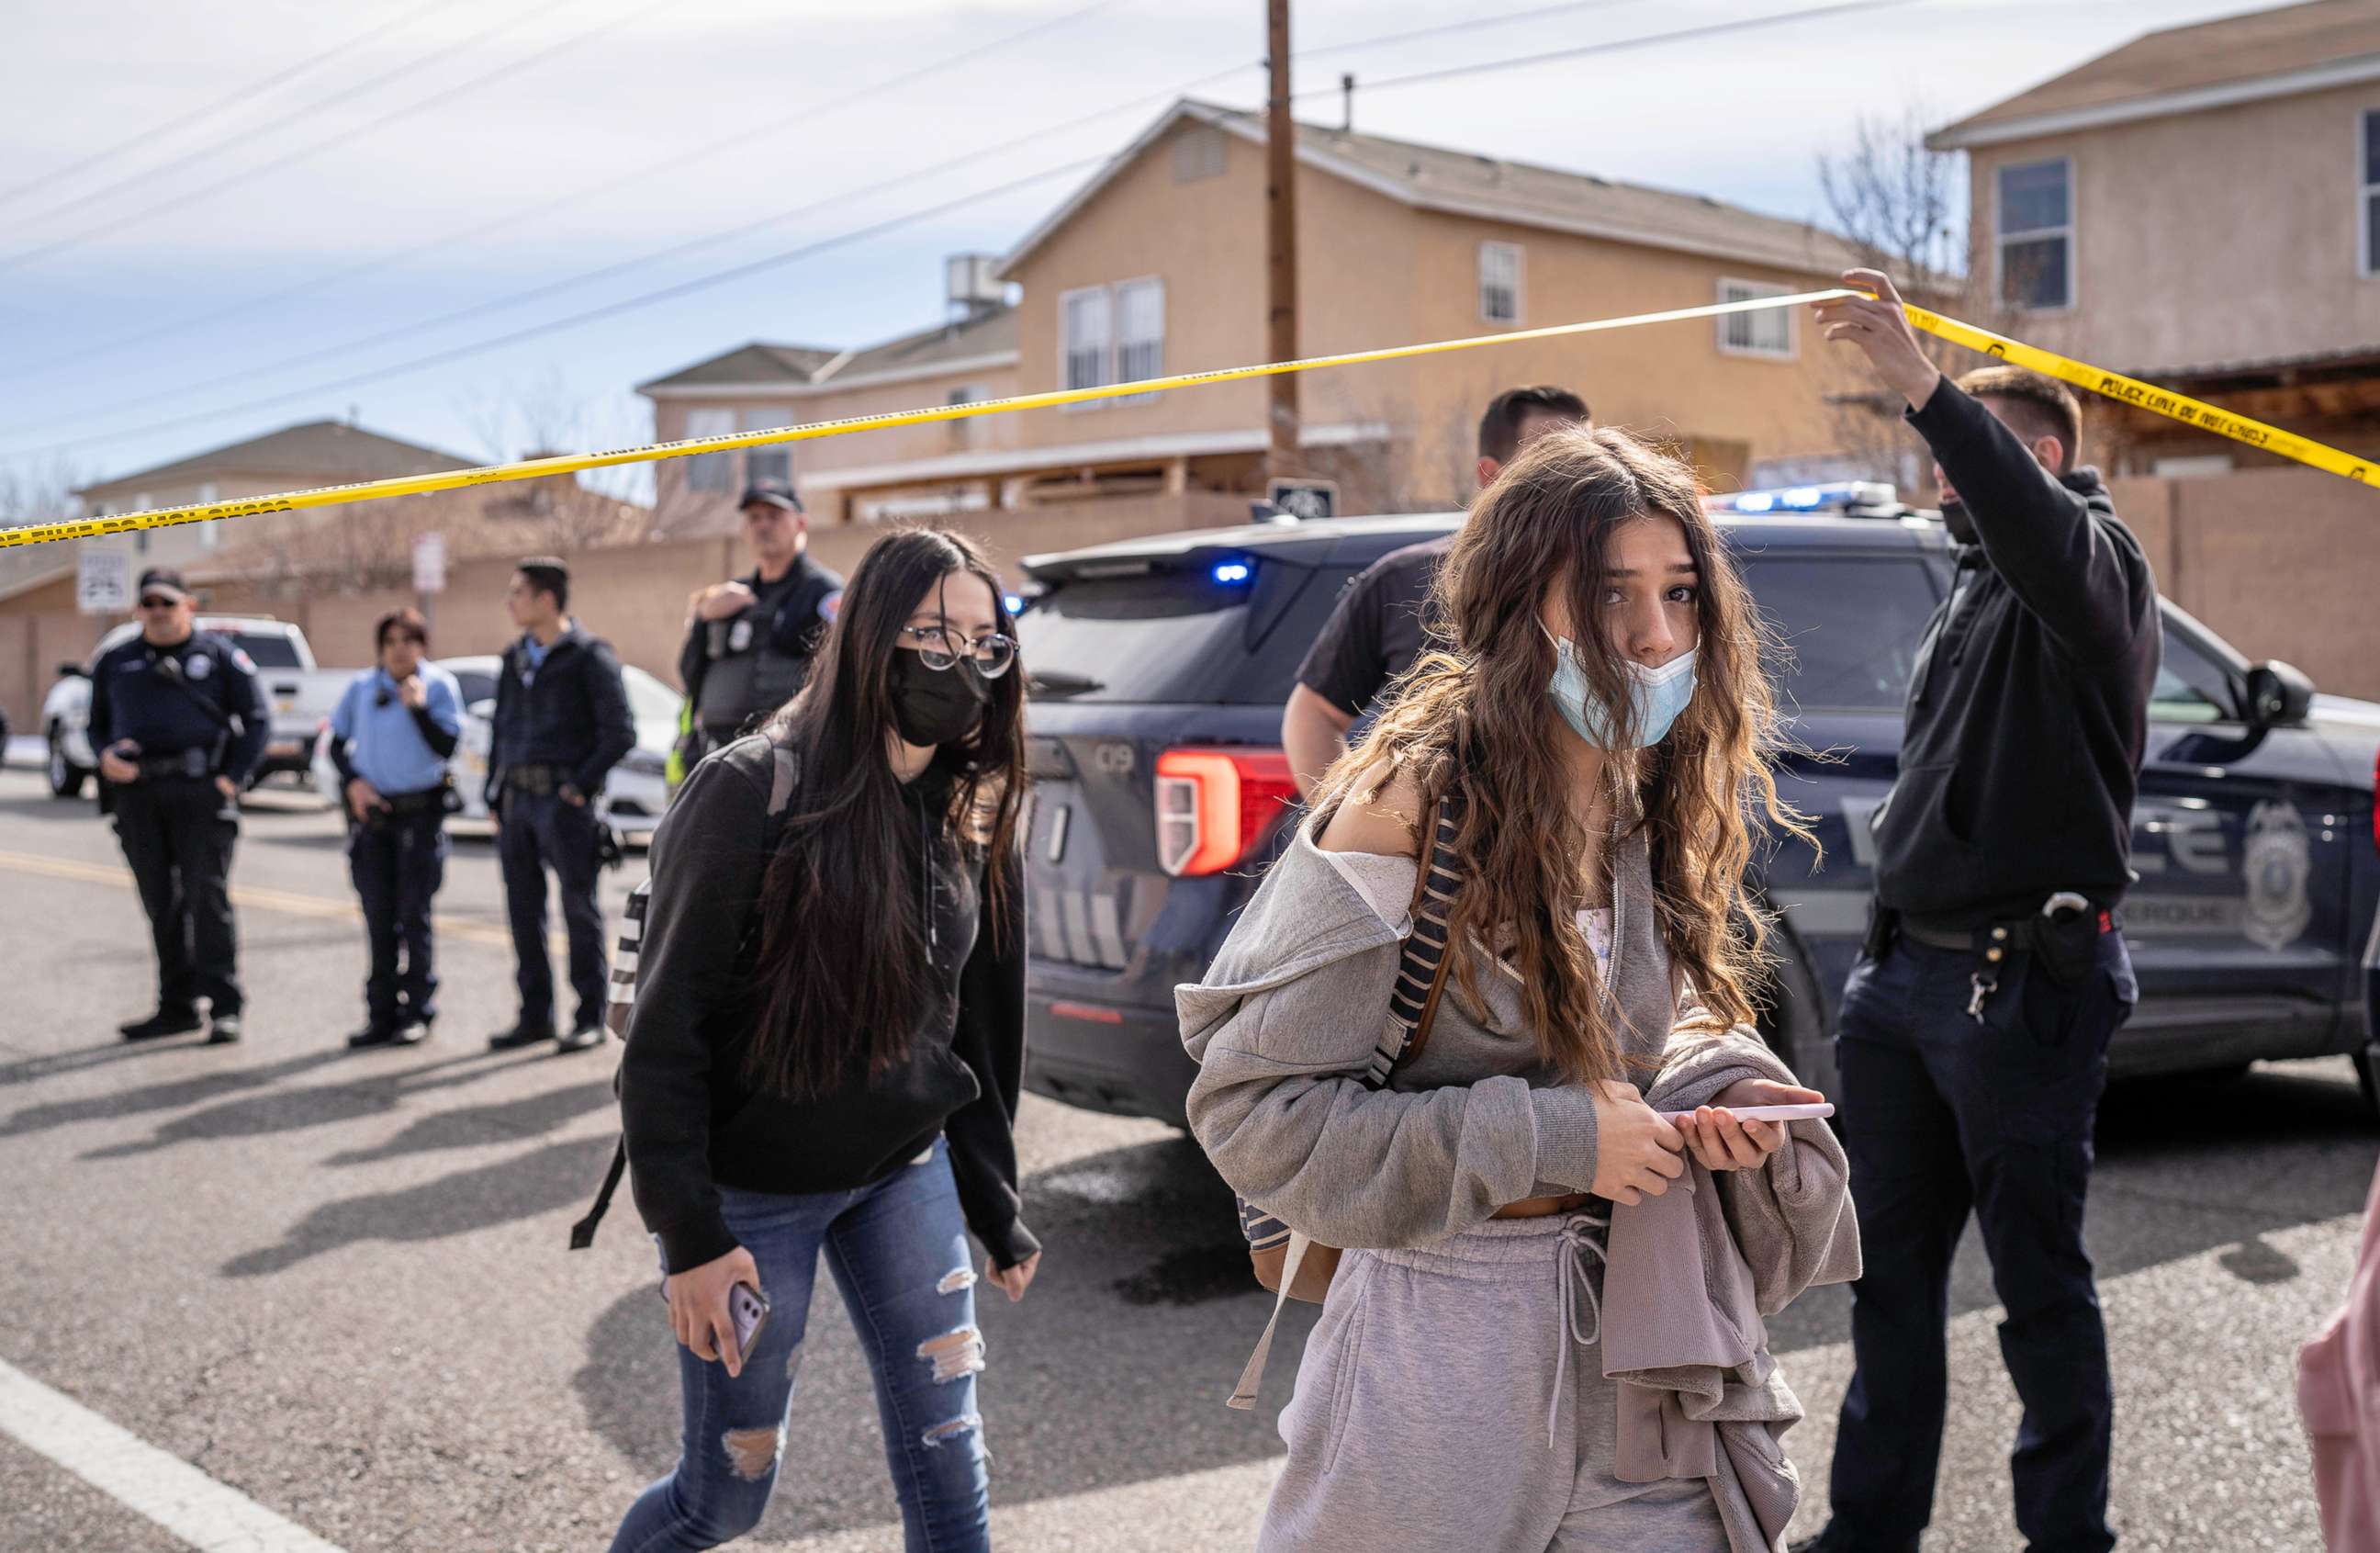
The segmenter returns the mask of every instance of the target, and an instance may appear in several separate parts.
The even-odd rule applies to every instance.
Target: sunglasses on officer
[[[138,608],[144,610],[172,609],[181,601],[176,598],[160,594],[143,595],[138,601]]]

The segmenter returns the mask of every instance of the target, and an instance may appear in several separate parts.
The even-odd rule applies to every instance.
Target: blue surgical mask
[[[1634,719],[1643,746],[1658,745],[1691,701],[1696,682],[1694,672],[1696,654],[1692,649],[1656,669],[1646,667],[1632,660],[1626,661]],[[1602,701],[1597,697],[1572,646],[1546,631],[1558,649],[1558,663],[1548,690],[1565,721],[1583,740],[1597,748],[1610,749],[1616,746]]]

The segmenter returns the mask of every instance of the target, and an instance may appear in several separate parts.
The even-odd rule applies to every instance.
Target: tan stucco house
[[[2321,0],[2151,33],[1935,132],[1927,143],[1970,159],[1974,273],[1992,286],[2010,331],[2030,341],[2363,453],[2380,454],[2380,0]],[[2252,449],[2095,399],[2090,453],[2120,472],[2197,474],[2271,461]]]
[[[956,259],[948,322],[864,351],[755,343],[642,385],[662,440],[1257,362],[1266,358],[1264,125],[1260,115],[1185,100],[1162,115],[988,270]],[[1840,239],[1814,227],[1696,196],[1305,124],[1297,142],[1301,353],[1316,355],[1709,303],[1827,285],[1855,257]],[[1444,508],[1469,495],[1475,423],[1488,398],[1514,383],[1559,382],[1583,394],[1602,421],[1644,429],[1681,442],[1722,485],[1818,478],[1840,471],[1846,365],[1824,352],[1797,315],[1777,311],[1307,374],[1300,381],[1304,472],[1340,480],[1347,510]],[[662,467],[662,525],[711,522],[753,470],[791,474],[819,520],[1063,506],[1140,515],[1151,528],[1232,518],[1265,490],[1266,388],[1247,382],[964,422],[904,428]]]

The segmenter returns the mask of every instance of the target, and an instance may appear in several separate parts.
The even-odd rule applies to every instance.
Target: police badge
[[[2309,889],[2311,845],[2303,818],[2291,804],[2267,800],[2257,804],[2249,816],[2244,835],[2245,907],[2241,930],[2252,942],[2276,952],[2298,939],[2309,925],[2312,914]]]
[[[729,631],[728,641],[729,651],[741,654],[749,648],[753,635],[753,625],[748,618],[738,617],[733,624]]]

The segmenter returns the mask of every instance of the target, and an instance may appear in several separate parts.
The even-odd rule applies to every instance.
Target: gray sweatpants
[[[1603,1377],[1596,1303],[1604,1231],[1600,1218],[1572,1215],[1492,1221],[1422,1250],[1346,1252],[1303,1357],[1293,1400],[1280,1420],[1289,1456],[1269,1500],[1258,1544],[1260,1553],[1378,1553],[1378,1548],[1455,1549],[1464,1553],[1727,1553],[1728,1540],[1706,1481],[1625,1484],[1613,1476],[1616,1385]]]

